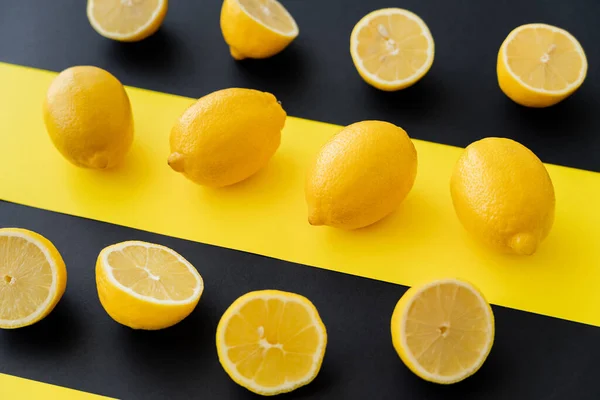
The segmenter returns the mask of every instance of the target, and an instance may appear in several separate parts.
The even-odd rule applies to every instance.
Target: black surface
[[[600,46],[596,45],[600,37],[600,0],[462,0],[458,1],[438,0],[282,0],[299,24],[301,33],[295,42],[281,54],[268,60],[234,62],[221,36],[219,22],[220,0],[172,0],[162,29],[154,36],[140,43],[124,44],[104,39],[93,31],[85,17],[85,0],[0,0],[0,60],[58,71],[73,65],[90,64],[105,68],[129,85],[194,97],[199,97],[217,89],[234,86],[249,87],[274,92],[290,115],[343,124],[365,119],[383,119],[404,127],[412,137],[461,146],[486,136],[501,136],[513,138],[528,146],[546,162],[600,171]],[[586,51],[590,67],[587,80],[575,95],[557,106],[542,110],[526,109],[511,102],[498,88],[495,73],[497,52],[503,40],[514,27],[531,22],[549,23],[567,29],[578,39]],[[349,54],[349,35],[354,24],[369,11],[388,6],[404,7],[419,14],[431,29],[436,45],[435,61],[428,75],[415,87],[396,93],[383,93],[365,84],[356,73]]]
[[[329,341],[321,373],[313,383],[282,398],[349,399],[594,399],[600,398],[598,348],[600,329],[589,326],[494,306],[497,332],[491,355],[478,373],[462,383],[447,387],[422,382],[404,366],[392,347],[389,326],[392,310],[406,288],[236,251],[167,237],[118,226],[7,203],[0,203],[0,227],[19,226],[34,230],[48,237],[61,252],[68,268],[68,285],[65,295],[53,313],[37,325],[14,331],[0,331],[0,372],[7,373],[124,399],[248,399],[256,397],[231,381],[218,364],[214,339],[218,320],[227,307],[239,296],[251,290],[276,288],[300,293],[311,299],[318,309],[328,331]],[[163,244],[179,252],[198,268],[207,285],[199,305],[192,315],[175,327],[156,332],[133,331],[112,321],[102,309],[96,294],[94,268],[97,255],[103,247],[120,241],[137,239]]]

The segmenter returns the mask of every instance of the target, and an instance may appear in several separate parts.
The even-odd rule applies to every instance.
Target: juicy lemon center
[[[176,301],[189,299],[194,294],[198,283],[186,265],[181,262],[176,256],[159,248],[136,245],[125,248],[119,251],[113,251],[108,256],[108,263],[112,268],[112,274],[117,281],[124,286],[143,296],[148,296],[160,300],[171,300]]]
[[[560,32],[550,30],[546,28],[531,28],[520,31],[507,45],[506,53],[508,65],[513,73],[519,77],[524,83],[532,87],[551,91],[560,90],[578,81],[583,67],[583,61],[578,49],[571,39]]]
[[[426,371],[432,374],[444,376],[455,376],[476,363],[486,351],[490,333],[489,329],[490,323],[479,298],[473,292],[462,286],[446,284],[427,288],[416,298],[409,308],[406,320],[406,342],[413,356]]]
[[[14,320],[24,318],[34,313],[48,298],[53,279],[51,267],[42,251],[34,244],[22,238],[11,236],[0,236],[0,289],[0,320]]]
[[[312,318],[303,306],[293,301],[283,301],[279,299],[254,299],[245,304],[230,319],[225,334],[225,343],[229,360],[234,364],[238,372],[244,377],[254,381],[261,386],[270,387],[280,386],[290,381],[296,381],[301,379],[311,372],[314,366],[314,358],[321,342],[319,334]]]
[[[110,32],[121,34],[126,34],[131,33],[132,27],[142,27],[150,20],[152,15],[159,9],[160,0],[106,0],[102,1],[95,1],[93,11],[96,20],[101,21],[103,29]],[[127,24],[122,23],[127,20]]]
[[[239,0],[239,4],[245,9],[247,13],[264,24],[282,33],[290,33],[296,31],[296,26],[283,6],[278,2],[271,0]]]
[[[419,23],[403,15],[392,14],[377,16],[370,20],[360,31],[357,36],[357,52],[365,68],[371,73],[386,81],[402,80],[412,76],[426,64],[429,57],[429,43]]]

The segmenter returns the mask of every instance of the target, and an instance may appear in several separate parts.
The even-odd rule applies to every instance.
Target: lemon
[[[235,300],[223,315],[217,327],[216,344],[219,360],[226,373],[238,384],[255,393],[263,395],[274,395],[292,391],[297,388],[308,384],[318,375],[326,349],[327,339],[326,330],[314,305],[306,298],[297,294],[273,290],[263,290],[248,293]]]
[[[393,346],[404,363],[411,371],[424,380],[441,384],[449,384],[461,381],[472,375],[480,369],[490,352],[493,344],[495,329],[493,312],[489,304],[479,290],[469,283],[455,279],[442,279],[409,289],[398,302],[394,310],[391,321],[391,331]]]
[[[202,277],[192,265],[180,255],[167,247],[139,241],[127,241],[107,247],[100,252],[96,267],[96,283],[101,304],[109,315],[116,321],[133,329],[156,330],[169,327],[181,321],[193,311],[199,301],[204,288]]]
[[[188,108],[172,128],[170,139],[171,153],[167,161],[173,170],[183,173],[186,177],[198,184],[215,187],[227,186],[241,181],[251,176],[265,166],[279,147],[281,139],[281,131],[286,121],[286,113],[272,94],[249,89],[233,88],[214,92],[201,98],[194,104]]]
[[[502,251],[523,255],[532,255],[542,241],[549,233],[554,220],[555,198],[553,185],[545,167],[535,154],[524,146],[512,140],[503,138],[488,138],[469,144],[455,166],[451,181],[451,194],[455,210],[459,219],[466,229],[481,241]]]
[[[44,121],[49,135],[54,145],[66,159],[77,166],[96,169],[110,168],[122,162],[130,148],[133,140],[133,120],[129,99],[121,83],[112,75],[106,71],[92,66],[76,66],[64,70],[54,79],[49,88],[43,106]]]
[[[421,18],[410,11],[398,8],[384,8],[372,12],[363,17],[355,26],[351,34],[350,43],[351,57],[358,72],[365,81],[376,88],[387,91],[393,91],[406,88],[416,83],[429,71],[434,59],[434,41],[429,29]]]
[[[139,41],[146,38],[156,32],[160,27],[166,15],[168,7],[168,0],[88,0],[87,7],[87,15],[90,23],[96,32],[107,38],[120,41],[129,42]]]
[[[49,315],[64,294],[67,281],[67,273],[64,261],[56,248],[49,240],[38,234],[29,230],[14,228],[2,228],[0,232],[0,283],[0,329],[12,329],[32,325]]]
[[[309,223],[313,225],[325,225],[346,229],[354,229],[367,226],[385,217],[396,209],[412,188],[416,176],[417,166],[417,154],[414,145],[404,130],[390,123],[379,121],[363,121],[348,126],[333,137],[323,146],[307,176],[305,190]]]
[[[226,43],[230,46],[230,53],[234,59],[239,60],[246,58],[268,58],[280,52],[292,42],[299,35],[299,30],[295,21],[288,11],[277,0],[225,0],[222,6],[220,22],[222,33]]]
[[[575,37],[565,30],[554,26],[543,24],[527,24],[514,29],[503,42],[498,53],[497,66],[497,75],[500,88],[506,95],[518,104],[531,107],[545,107],[553,105],[563,100],[577,90],[583,82],[586,76],[588,66],[586,56],[582,47]]]

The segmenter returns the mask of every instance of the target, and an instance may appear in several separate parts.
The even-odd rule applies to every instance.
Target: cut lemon
[[[110,39],[127,42],[132,42],[141,40],[151,35],[157,31],[161,25],[166,15],[168,7],[168,0],[88,0],[87,9],[87,16],[93,28],[101,35]]]
[[[497,75],[500,88],[506,95],[518,104],[531,107],[545,107],[553,105],[563,100],[577,90],[581,85],[586,77],[588,65],[585,53],[579,42],[569,32],[554,26],[543,24],[527,24],[514,29],[507,37],[502,44],[498,54],[497,65]]]
[[[442,384],[451,384],[462,380],[472,375],[481,367],[491,350],[494,338],[494,317],[490,306],[479,290],[470,284],[456,279],[444,279],[409,289],[396,305],[391,322],[391,330],[393,345],[405,365],[415,374],[425,380]]]
[[[222,7],[220,21],[222,33],[226,42],[229,46],[232,57],[237,60],[248,58],[268,58],[280,52],[292,42],[299,34],[298,26],[289,12],[277,0],[225,0]]]
[[[350,45],[350,50],[353,62],[360,76],[368,83],[381,90],[392,91],[403,89],[416,83],[429,71],[434,59],[434,42],[431,34],[427,26],[420,17],[409,11],[398,8],[386,8],[371,12],[362,18],[355,26],[351,34]]]
[[[217,327],[216,342],[219,361],[229,376],[238,384],[253,392],[263,395],[274,395],[291,391],[309,383],[316,377],[320,369],[326,348],[327,338],[326,330],[314,305],[305,297],[292,293],[273,290],[262,290],[248,293],[240,297],[226,310]]]
[[[193,311],[199,300],[204,288],[203,280],[195,268],[179,254],[164,246],[138,241],[127,241],[107,247],[101,251],[97,260],[96,273],[97,288],[101,304],[109,315],[117,322],[135,329],[155,330],[169,327],[181,321]]]
[[[49,240],[34,232],[23,229],[11,228],[0,229],[0,329],[11,329],[31,325],[45,318],[55,307],[64,293],[66,287],[67,275],[65,264],[59,252]]]

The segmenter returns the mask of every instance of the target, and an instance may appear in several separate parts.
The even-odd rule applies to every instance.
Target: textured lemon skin
[[[40,321],[49,315],[54,309],[64,294],[67,283],[67,273],[66,266],[62,257],[56,247],[48,239],[37,233],[26,229],[16,228],[2,228],[0,231],[0,236],[6,234],[15,233],[19,233],[23,235],[28,236],[39,242],[48,252],[55,265],[57,277],[56,290],[46,310],[35,319],[26,324],[5,325],[7,326],[0,325],[0,329],[14,329],[32,325]]]
[[[553,224],[555,209],[555,196],[552,182],[545,167],[536,155],[524,146],[512,140],[503,138],[487,138],[473,143],[467,147],[459,159],[453,172],[450,185],[452,199],[457,216],[466,229],[476,238],[500,251],[523,255],[532,255],[549,233]]]
[[[582,80],[576,85],[560,93],[551,93],[535,90],[523,84],[513,75],[509,71],[504,54],[507,46],[510,41],[509,39],[514,32],[523,28],[523,25],[514,29],[503,42],[499,50],[497,58],[497,77],[500,88],[505,95],[518,104],[528,107],[537,108],[545,108],[557,104],[575,92],[582,84],[587,74],[587,61],[584,55],[585,71]],[[544,24],[529,24],[525,26],[548,26]]]
[[[140,41],[156,33],[161,26],[166,16],[168,9],[168,0],[163,0],[163,1],[156,15],[150,23],[142,29],[134,33],[127,35],[122,35],[104,30],[99,22],[94,19],[92,10],[94,2],[98,2],[102,0],[88,0],[87,11],[87,16],[93,29],[102,36],[114,40],[124,42],[135,42]]]
[[[412,86],[422,79],[430,70],[434,60],[435,52],[435,43],[429,29],[425,23],[419,16],[407,10],[396,8],[386,8],[373,11],[363,17],[354,27],[351,33],[350,40],[350,52],[353,63],[358,73],[365,82],[379,90],[391,92],[402,90]],[[430,41],[432,56],[429,60],[425,68],[418,74],[403,82],[395,83],[386,82],[381,80],[374,79],[365,69],[362,64],[354,43],[358,40],[358,35],[362,27],[372,16],[396,11],[400,11],[405,14],[409,15],[421,22],[424,30],[424,35],[428,37]]]
[[[46,129],[54,145],[65,158],[76,166],[97,169],[111,168],[122,162],[130,148],[133,141],[133,119],[129,99],[122,84],[112,75],[106,71],[92,66],[75,66],[62,71],[53,81],[49,88],[43,104],[43,112]]]
[[[106,268],[111,267],[104,265],[103,257],[104,253],[109,252],[119,243],[108,247],[102,250],[98,257],[95,270],[97,290],[101,305],[112,319],[121,324],[137,330],[158,330],[170,327],[180,322],[192,313],[200,299],[202,292],[192,301],[186,304],[161,304],[143,300],[136,297],[114,285],[109,278]]]
[[[280,52],[288,46],[299,35],[297,30],[295,34],[289,35],[285,35],[269,29],[252,18],[241,8],[237,0],[225,0],[222,6],[220,20],[221,31],[225,41],[229,46],[232,57],[237,60],[248,58],[262,59],[270,57]]]
[[[394,211],[405,198],[413,186],[417,170],[417,154],[414,145],[404,130],[390,123],[379,121],[363,121],[348,126],[333,137],[323,146],[307,176],[305,190],[309,223],[313,225],[325,225],[345,229],[355,229],[367,226],[378,221]]]
[[[492,348],[495,335],[495,319],[491,306],[486,302],[491,321],[492,332],[491,335],[491,342],[487,351],[480,364],[467,374],[456,380],[450,380],[438,381],[422,374],[418,366],[416,366],[411,358],[408,354],[408,349],[402,344],[405,328],[405,324],[404,317],[408,311],[408,308],[412,302],[416,294],[420,292],[425,285],[420,285],[408,289],[395,306],[391,320],[391,328],[392,344],[398,355],[409,370],[421,378],[427,381],[440,384],[452,384],[463,380],[476,373],[481,367],[487,358]],[[483,293],[476,287],[469,283],[472,289],[478,292],[481,297],[485,299]]]
[[[219,187],[230,185],[241,181],[253,175],[267,164],[280,145],[281,134],[286,118],[286,113],[272,94],[249,89],[233,88],[217,91],[203,97],[185,111],[172,129],[170,139],[171,154],[167,162],[175,171],[183,173],[189,179],[201,185]]]
[[[265,396],[272,396],[290,392],[300,387],[310,384],[317,376],[321,368],[327,345],[327,335],[326,328],[322,321],[316,308],[312,302],[303,296],[294,293],[275,290],[260,290],[247,293],[241,296],[232,303],[222,316],[218,324],[216,334],[216,344],[219,362],[225,371],[234,382],[254,393]],[[224,337],[224,331],[233,315],[237,313],[240,307],[252,299],[279,295],[297,299],[307,307],[317,316],[316,321],[318,330],[322,332],[324,342],[320,353],[316,354],[317,366],[313,375],[295,385],[290,387],[285,390],[276,391],[270,390],[261,390],[258,388],[247,386],[245,382],[240,379],[238,374],[230,369],[227,360],[227,347],[222,338]]]

